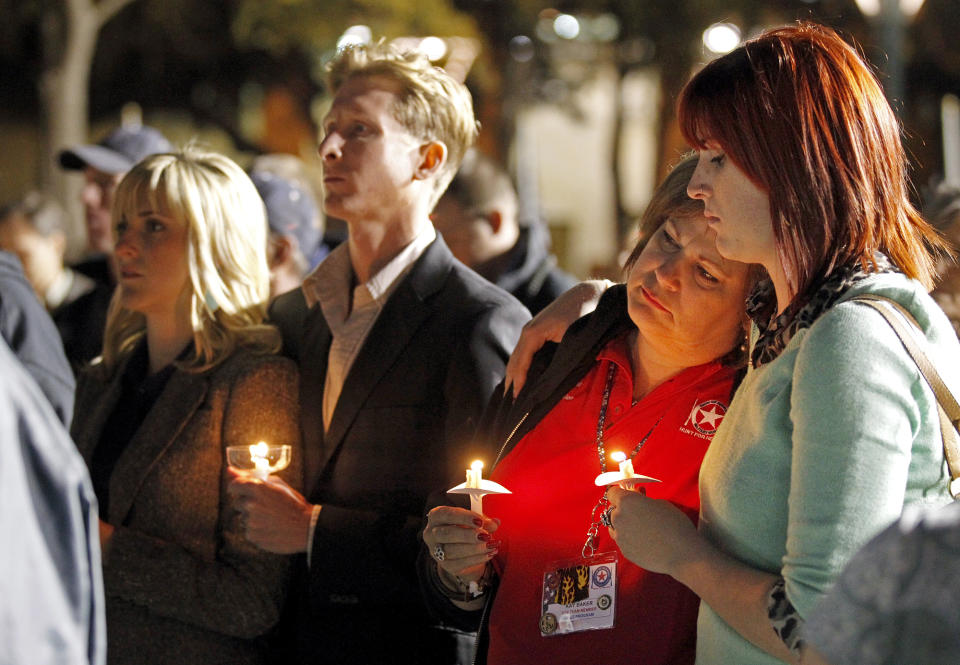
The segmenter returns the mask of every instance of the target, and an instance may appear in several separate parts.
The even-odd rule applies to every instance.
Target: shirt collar
[[[348,298],[351,292],[354,277],[347,243],[342,243],[329,254],[303,282],[302,287],[308,309],[318,302],[329,302]],[[357,289],[365,288],[371,299],[382,303],[390,294],[401,278],[421,256],[426,249],[436,238],[436,232],[432,224],[426,224],[417,236],[363,285],[358,285]]]

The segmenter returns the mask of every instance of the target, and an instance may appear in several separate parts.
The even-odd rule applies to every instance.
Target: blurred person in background
[[[804,628],[808,649],[804,654],[803,665],[940,665],[960,661],[960,537],[960,502],[940,507],[908,506],[899,520],[875,537],[853,556],[831,589],[819,600]]]
[[[33,380],[4,341],[0,339],[0,534],[0,657],[0,663],[42,665],[104,665],[106,646],[103,587],[97,521],[97,505],[87,470],[72,441]]]
[[[33,190],[21,199],[0,209],[0,248],[16,254],[20,260],[26,275],[44,306],[54,317],[57,310],[92,290],[95,286],[92,279],[65,266],[64,262],[67,245],[68,218],[65,209],[52,198]]]
[[[515,297],[534,315],[576,283],[576,279],[559,269],[556,257],[550,254],[550,237],[545,224],[538,219],[520,220],[518,206],[518,197],[508,174],[496,162],[472,148],[465,156],[463,162],[430,216],[433,223],[456,258]]]
[[[109,255],[113,246],[111,219],[111,210],[116,188],[125,173],[144,158],[152,154],[171,151],[173,145],[155,128],[138,124],[122,125],[113,130],[97,143],[74,146],[63,150],[59,154],[59,165],[67,171],[82,171],[85,182],[80,194],[84,209],[87,240],[87,249],[95,259]],[[104,274],[88,274],[95,279],[104,279]],[[90,264],[91,273],[95,268]]]
[[[69,427],[72,419],[74,403],[75,379],[56,328],[54,324],[36,296],[33,286],[27,281],[17,256],[9,252],[0,250],[0,333],[26,371],[31,375],[46,397],[64,426]]]
[[[111,290],[104,286],[97,292],[98,285],[91,277],[64,265],[67,240],[66,232],[68,224],[67,213],[55,200],[38,192],[31,192],[20,200],[0,209],[0,247],[17,255],[34,290],[54,321],[63,343],[63,350],[75,370],[99,353],[102,342],[102,332]]]
[[[90,470],[99,505],[110,663],[139,665],[179,663],[261,663],[266,655],[262,637],[278,621],[287,581],[288,559],[259,550],[245,538],[245,525],[227,496],[226,449],[230,445],[291,444],[292,465],[282,472],[290,485],[300,487],[303,454],[298,427],[297,372],[294,363],[275,354],[281,345],[279,332],[264,321],[269,290],[264,207],[249,177],[229,158],[189,147],[180,152],[154,155],[137,164],[122,180],[116,192],[113,213],[119,281],[108,318],[102,358],[80,374],[72,434]]]
[[[122,126],[113,130],[97,143],[74,146],[59,152],[59,164],[64,170],[82,172],[85,177],[80,199],[83,205],[87,244],[87,258],[73,265],[73,269],[95,281],[95,287],[66,307],[60,316],[69,323],[68,357],[76,370],[94,358],[101,350],[107,313],[116,282],[115,272],[111,257],[113,243],[111,221],[111,210],[116,187],[126,172],[146,156],[171,150],[171,144],[159,131],[151,127],[137,124]]]
[[[953,254],[940,257],[937,263],[938,283],[930,294],[947,315],[956,332],[960,335],[960,263],[958,263],[957,252],[960,247],[960,186],[942,182],[934,184],[925,192],[923,210],[923,214],[926,220],[942,233],[950,245]]]
[[[323,218],[311,186],[305,179],[306,174],[301,161],[292,155],[267,155],[256,159],[250,171],[250,176],[265,205],[269,229],[268,244],[268,261],[271,283],[270,293],[272,298],[299,287],[304,277],[312,271],[329,252],[323,242]]]

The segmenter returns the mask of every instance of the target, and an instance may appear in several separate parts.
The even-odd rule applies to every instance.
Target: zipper
[[[524,414],[520,420],[510,433],[501,446],[494,462],[491,468],[491,472],[501,458],[506,447],[512,439],[518,430],[529,416],[530,412],[529,411]]]
[[[492,595],[484,604],[479,624],[478,625],[478,629],[475,635],[474,649],[471,661],[471,665],[476,665],[479,651],[480,636],[485,625],[488,622],[490,607],[492,603]]]

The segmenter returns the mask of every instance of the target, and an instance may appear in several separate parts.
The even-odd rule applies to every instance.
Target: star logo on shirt
[[[699,432],[706,435],[713,435],[716,431],[726,412],[728,406],[717,400],[710,400],[700,403],[695,403],[684,425],[691,426]]]

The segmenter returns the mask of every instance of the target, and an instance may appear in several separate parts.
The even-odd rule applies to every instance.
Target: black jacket
[[[593,367],[597,356],[609,341],[634,327],[627,313],[626,287],[620,284],[607,289],[594,312],[581,318],[571,326],[559,344],[549,343],[537,353],[531,364],[524,387],[515,400],[504,394],[502,384],[495,391],[481,422],[476,438],[496,450],[494,466],[509,453],[518,442],[539,423],[542,419]],[[418,565],[422,592],[431,611],[447,625],[463,631],[479,631],[475,663],[485,663],[488,636],[486,621],[497,590],[489,591],[484,609],[471,612],[461,610],[450,602],[437,588],[436,568],[425,547],[421,547]],[[451,497],[435,493],[427,507],[452,503]]]
[[[578,280],[558,268],[556,257],[549,253],[549,238],[545,226],[539,222],[520,227],[520,235],[517,242],[509,252],[510,263],[507,269],[494,280],[495,284],[510,293],[522,303],[535,315],[560,295],[576,284]]]
[[[298,362],[301,372],[301,416],[310,502],[323,506],[314,532],[310,568],[302,567],[300,653],[300,662],[394,662],[404,643],[415,643],[423,663],[440,654],[450,662],[454,656],[442,642],[449,642],[450,635],[437,630],[419,595],[415,569],[422,509],[431,490],[451,485],[475,455],[492,460],[492,452],[472,438],[486,402],[502,378],[507,358],[530,314],[519,302],[457,262],[439,236],[426,250],[387,301],[350,369],[326,434],[322,423],[322,401],[331,333],[318,303],[308,310],[301,289],[280,297],[271,308],[271,317],[283,332],[285,352]]]

